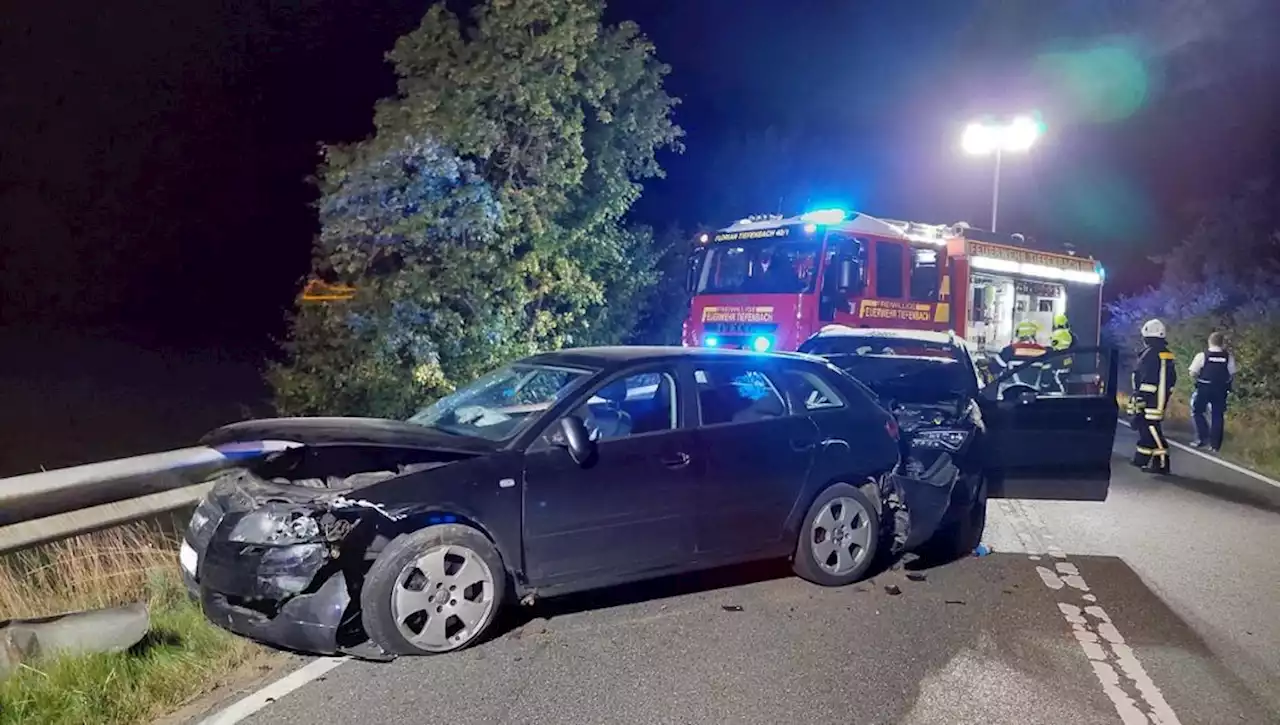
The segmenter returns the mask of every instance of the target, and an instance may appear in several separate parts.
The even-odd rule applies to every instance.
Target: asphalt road
[[[274,702],[245,721],[257,725],[332,725],[435,721],[455,723],[759,723],[812,722],[933,724],[1280,723],[1280,490],[1175,451],[1176,478],[1152,479],[1117,460],[1110,499],[1102,504],[991,502],[988,538],[996,553],[920,572],[898,569],[852,587],[826,590],[787,576],[776,567],[747,567],[541,604],[495,640],[456,655],[380,664],[349,662]],[[1116,449],[1132,444],[1132,434],[1121,428]]]

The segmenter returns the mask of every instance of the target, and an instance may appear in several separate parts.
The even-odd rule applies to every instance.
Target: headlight
[[[209,514],[203,510],[203,505],[201,505],[193,513],[187,528],[195,533],[203,530],[210,520]]]
[[[245,515],[234,527],[228,539],[234,542],[252,544],[272,544],[281,545],[303,543],[315,540],[319,535],[320,531],[318,523],[314,517],[301,511],[260,510]]]
[[[922,431],[915,433],[912,439],[912,444],[925,448],[934,448],[957,452],[963,446],[970,436],[969,431],[949,429],[935,429]]]

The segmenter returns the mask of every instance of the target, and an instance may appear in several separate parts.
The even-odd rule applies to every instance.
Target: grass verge
[[[1224,436],[1224,445],[1220,457],[1274,478],[1280,478],[1280,410],[1261,405],[1247,406],[1237,404],[1228,407]],[[1165,426],[1165,430],[1186,443],[1195,438],[1188,400],[1183,395],[1175,394],[1169,404]],[[1120,398],[1121,411],[1124,409],[1125,398],[1122,394]]]
[[[186,598],[176,559],[178,542],[171,529],[152,523],[140,523],[92,534],[0,558],[0,619],[26,618],[147,600],[152,626],[147,637],[128,652],[52,658],[24,664],[15,674],[0,682],[0,724],[117,725],[147,722],[208,692],[236,672],[266,664],[273,656],[269,651],[210,625],[196,606]]]

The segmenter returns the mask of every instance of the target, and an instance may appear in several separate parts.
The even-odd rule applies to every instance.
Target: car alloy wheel
[[[797,545],[792,563],[793,569],[800,577],[823,586],[842,586],[856,582],[863,577],[875,562],[881,536],[880,518],[873,497],[877,495],[873,487],[865,486],[861,489],[846,483],[834,483],[819,493],[811,505],[799,529]]]
[[[491,542],[479,531],[464,525],[448,524],[430,527],[397,537],[379,555],[366,577],[361,593],[362,621],[371,640],[387,652],[398,654],[436,654],[457,650],[477,641],[494,621],[505,597],[506,573],[499,555]]]
[[[397,627],[406,640],[423,649],[436,652],[452,650],[464,645],[479,632],[494,606],[494,575],[487,565],[475,552],[460,546],[441,545],[429,550],[403,568],[393,591],[391,609]]]
[[[826,571],[837,576],[846,575],[859,567],[868,555],[871,538],[875,535],[871,527],[870,517],[861,503],[850,497],[837,497],[825,503],[811,525],[810,540],[815,562]]]

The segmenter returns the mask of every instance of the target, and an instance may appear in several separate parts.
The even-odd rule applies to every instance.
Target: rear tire
[[[861,490],[849,484],[836,483],[823,490],[811,505],[802,523],[792,564],[794,572],[802,578],[821,586],[842,586],[854,583],[864,577],[875,561],[881,536],[880,519],[875,505]]]
[[[406,655],[440,654],[461,649],[480,640],[495,621],[505,599],[507,577],[500,555],[488,538],[471,527],[455,524],[432,526],[400,536],[390,542],[373,563],[364,581],[360,596],[364,629],[372,641],[388,653]]]

